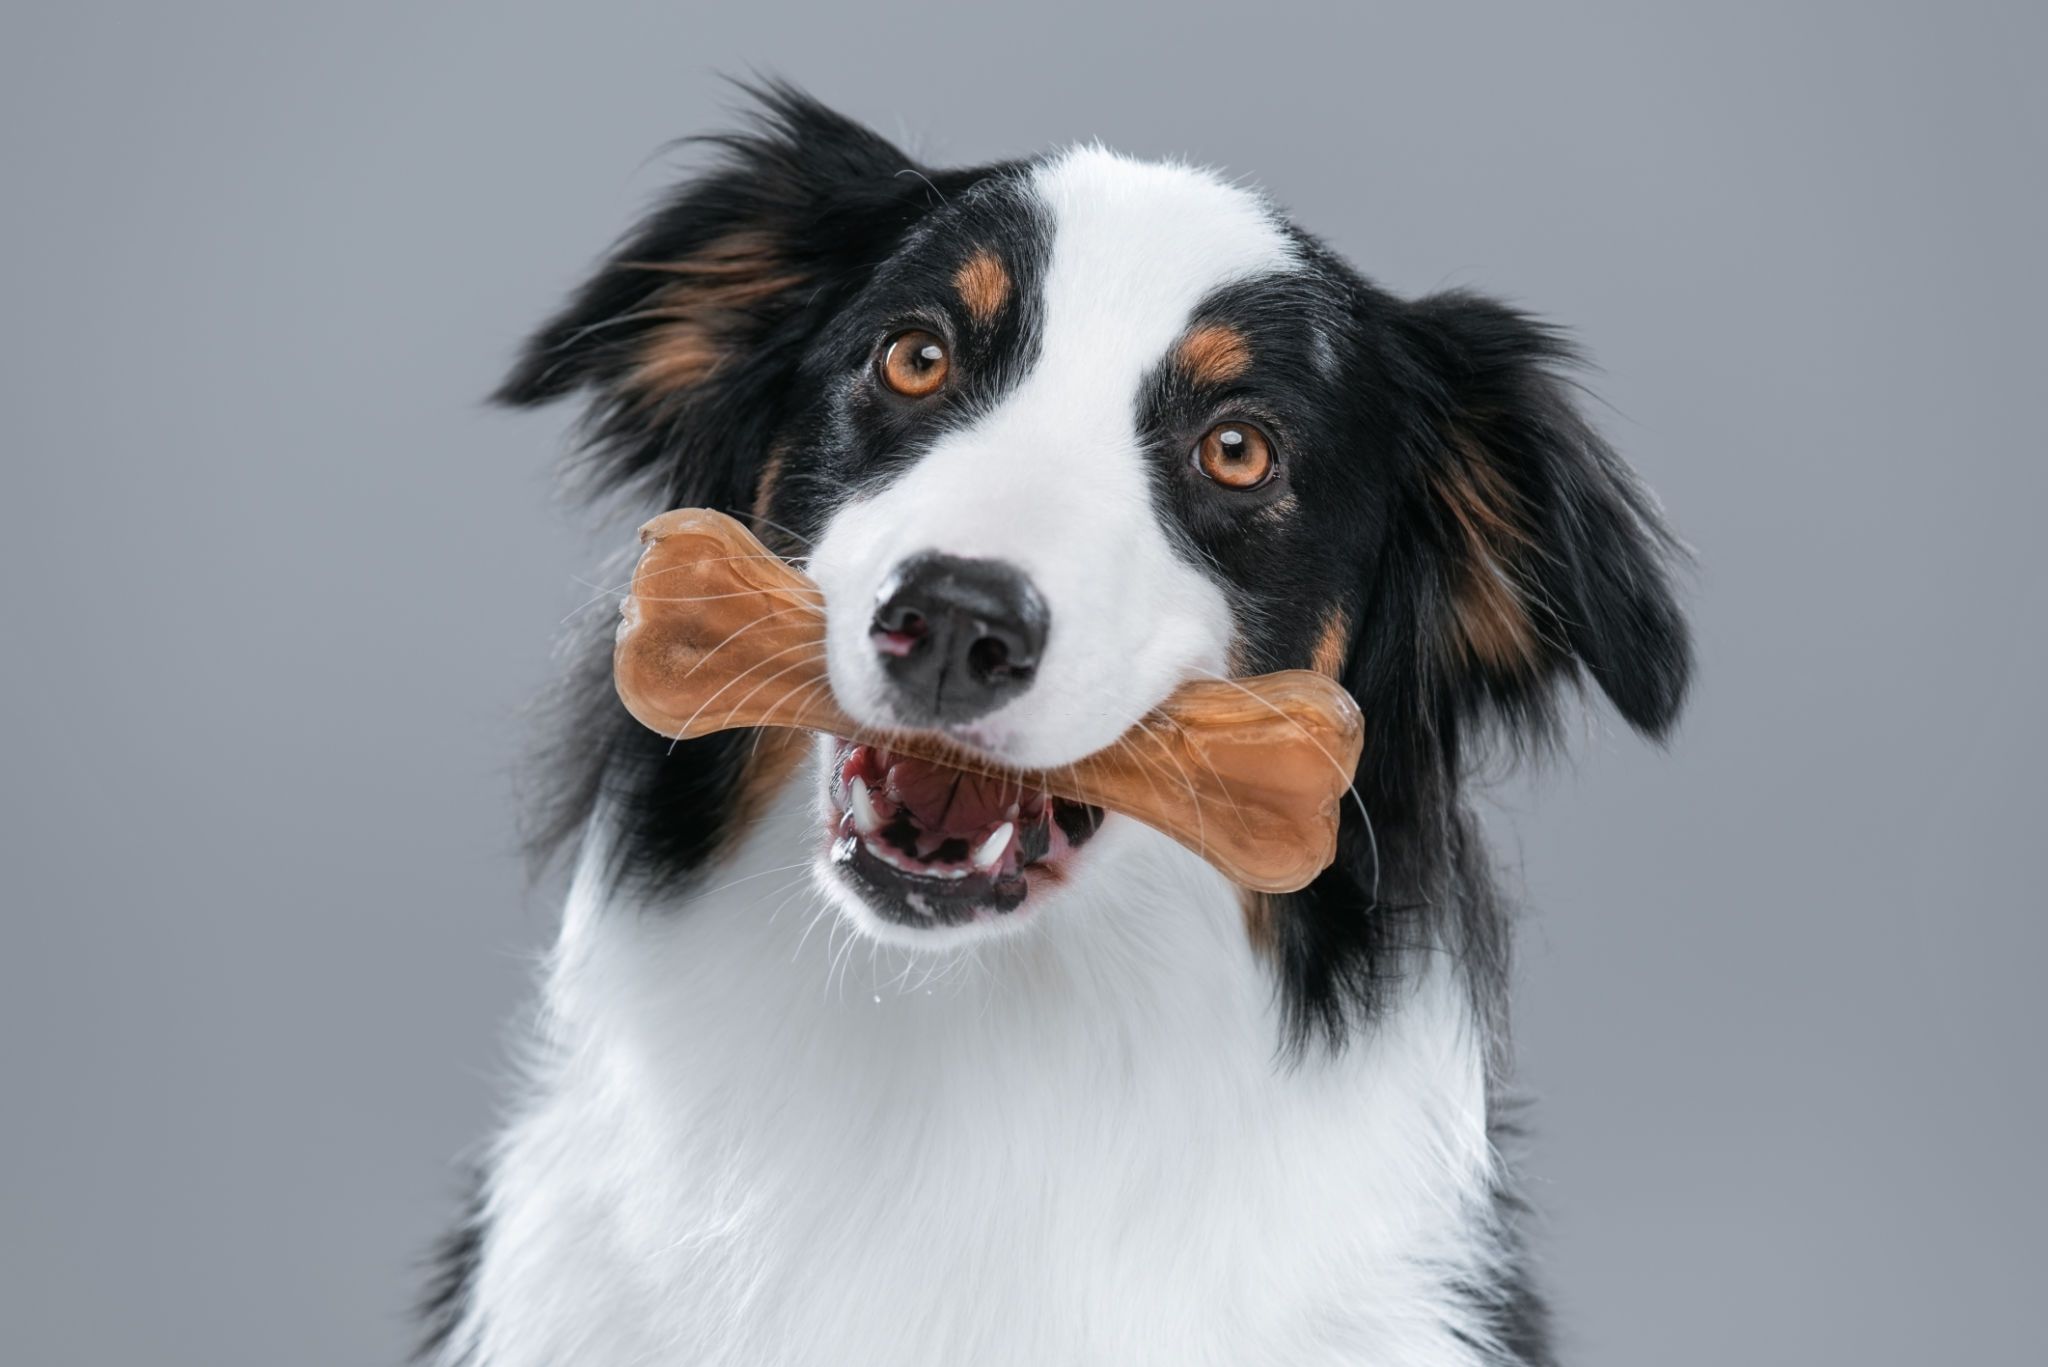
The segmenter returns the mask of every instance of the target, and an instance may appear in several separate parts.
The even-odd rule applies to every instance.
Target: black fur
[[[429,1256],[427,1284],[414,1312],[423,1329],[415,1357],[416,1361],[450,1362],[446,1357],[473,1292],[487,1226],[480,1174],[472,1174],[462,1214],[453,1229],[442,1237]],[[466,1363],[470,1354],[465,1353],[457,1361]]]
[[[1220,291],[1200,312],[1250,340],[1251,369],[1221,385],[1198,384],[1164,363],[1140,400],[1140,428],[1155,449],[1157,506],[1237,606],[1244,670],[1305,666],[1333,615],[1349,626],[1341,675],[1367,717],[1368,739],[1334,865],[1303,891],[1273,899],[1270,948],[1293,1050],[1341,1046],[1421,953],[1456,953],[1496,1042],[1508,974],[1508,918],[1459,786],[1488,740],[1533,749],[1554,736],[1566,688],[1591,681],[1638,731],[1663,737],[1683,704],[1692,655],[1669,579],[1676,550],[1649,498],[1575,405],[1571,350],[1556,331],[1506,306],[1463,292],[1406,302],[1372,285],[1305,234],[1295,234],[1306,269]],[[627,492],[646,510],[704,504],[751,517],[768,543],[796,559],[849,488],[881,478],[1013,385],[1035,356],[1034,282],[1045,261],[1044,229],[1013,164],[936,172],[790,89],[773,87],[751,132],[712,140],[724,160],[657,207],[532,342],[497,397],[521,406],[582,394],[589,402],[581,474],[588,489]],[[567,690],[561,743],[550,762],[560,786],[538,835],[545,849],[572,839],[601,804],[618,818],[613,876],[656,890],[679,890],[724,840],[752,736],[734,732],[673,746],[628,719],[609,686],[610,623],[597,623]],[[651,344],[692,306],[672,303],[673,267],[738,242],[760,248],[757,287],[704,312],[721,360],[683,385],[649,386],[643,366]],[[978,386],[915,412],[847,383],[887,329],[906,320],[946,332]],[[1219,414],[1260,424],[1282,452],[1279,478],[1250,496],[1224,493],[1192,472],[1186,453]],[[1014,302],[991,326],[963,316],[940,285],[971,244],[995,245],[1015,279]],[[1474,1291],[1524,1364],[1550,1361],[1540,1304],[1516,1274]],[[459,1298],[459,1273],[438,1304]]]
[[[1001,180],[1009,167],[943,171],[923,169],[885,140],[785,86],[756,91],[761,108],[751,131],[702,140],[722,153],[720,165],[672,194],[618,244],[565,308],[536,334],[494,398],[510,406],[533,406],[582,392],[588,400],[573,483],[593,497],[621,492],[651,511],[705,505],[752,518],[772,448],[817,425],[816,379],[802,373],[824,341],[864,348],[867,338],[848,334],[847,304],[884,269],[915,273],[916,262],[887,265],[910,233],[940,208],[983,233],[1014,239],[1012,259],[1029,263],[1035,223],[973,203],[953,208],[975,186]],[[726,732],[674,745],[633,722],[610,688],[611,621],[589,621],[576,650],[578,664],[554,701],[556,739],[544,756],[549,788],[537,800],[531,848],[543,860],[573,840],[599,805],[616,814],[622,828],[612,850],[614,877],[657,889],[679,888],[730,833],[731,794],[756,743],[752,733]],[[653,395],[632,386],[635,361],[672,316],[661,312],[660,291],[675,278],[650,266],[689,260],[736,236],[771,244],[772,271],[792,283],[717,314],[718,340],[729,357],[700,383]],[[796,559],[853,472],[795,464],[782,472],[771,513],[755,529],[770,545]],[[1022,321],[1012,318],[983,344],[1015,354],[1026,351]],[[919,447],[892,427],[881,413],[878,449],[912,455]]]

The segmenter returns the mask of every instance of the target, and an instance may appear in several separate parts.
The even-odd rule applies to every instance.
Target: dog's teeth
[[[873,835],[881,829],[882,822],[875,808],[864,780],[856,774],[850,782],[850,806],[857,830],[863,835]]]
[[[972,862],[976,869],[985,870],[993,868],[1006,851],[1015,829],[1014,822],[1005,821],[973,852]]]

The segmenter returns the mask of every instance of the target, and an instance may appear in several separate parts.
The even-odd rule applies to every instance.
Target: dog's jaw
[[[873,939],[916,950],[948,950],[1014,931],[1063,897],[1088,859],[1086,849],[1108,816],[1102,810],[1017,785],[894,757],[880,748],[827,739],[818,748],[823,845],[815,867],[820,885],[850,924]]]

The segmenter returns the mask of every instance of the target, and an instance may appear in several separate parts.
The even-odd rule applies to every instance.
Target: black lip
[[[1005,915],[1020,906],[1029,894],[1028,874],[1022,870],[998,879],[980,873],[957,879],[942,879],[909,873],[889,865],[869,852],[857,836],[847,836],[834,843],[832,862],[857,887],[872,910],[885,920],[910,927],[967,925],[983,913]]]
[[[983,874],[947,879],[906,872],[872,855],[858,836],[847,834],[836,839],[831,850],[832,863],[881,919],[914,928],[963,926],[983,917],[1008,915],[1027,901],[1034,866],[1045,857],[1050,845],[1050,830],[1040,824],[1022,832],[1023,867],[999,878]],[[1098,830],[1106,814],[1100,808],[1063,799],[1055,802],[1052,817],[1066,838],[1070,856]]]

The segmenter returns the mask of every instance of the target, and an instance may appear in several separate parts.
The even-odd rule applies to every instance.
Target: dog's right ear
[[[836,309],[942,195],[979,172],[928,173],[883,138],[785,85],[752,91],[760,104],[751,130],[704,140],[723,150],[720,164],[673,192],[611,252],[562,310],[533,336],[493,399],[508,406],[534,406],[581,392],[588,396],[583,473],[593,495],[631,486],[658,492],[665,506],[689,504],[745,509],[753,501],[777,404],[813,328]]]

